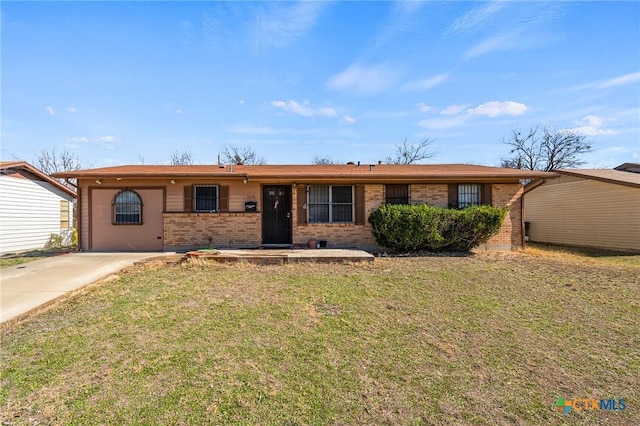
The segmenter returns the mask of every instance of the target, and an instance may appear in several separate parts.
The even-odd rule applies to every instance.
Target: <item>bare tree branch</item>
[[[253,149],[246,147],[225,146],[221,154],[224,161],[226,163],[237,165],[262,165],[266,164],[266,163],[263,157],[259,157]]]
[[[44,148],[38,155],[35,161],[35,166],[49,176],[54,173],[80,170],[82,167],[80,161],[74,153],[65,149],[59,152],[54,148],[50,149]],[[76,179],[57,179],[59,182],[68,187],[75,190],[76,184]]]
[[[312,164],[321,165],[325,165],[340,164],[340,161],[334,160],[329,157],[320,157],[319,155],[315,155],[312,161]]]
[[[531,128],[525,137],[519,130],[513,130],[511,139],[502,142],[510,146],[510,157],[501,159],[501,167],[543,171],[548,171],[563,168],[574,168],[586,163],[580,159],[581,155],[592,151],[593,147],[586,139],[586,137],[571,130],[554,131],[546,126],[541,129],[539,127]]]
[[[190,151],[186,151],[178,152],[176,149],[171,155],[171,165],[193,165],[193,156]]]
[[[393,164],[413,164],[425,159],[436,157],[440,153],[432,147],[434,140],[430,138],[425,138],[416,142],[410,142],[406,139],[400,144],[396,145],[396,151],[395,156],[388,156],[385,161],[386,163]]]
[[[54,173],[79,170],[82,168],[79,160],[75,154],[65,149],[59,153],[56,149],[57,148],[47,149],[46,148],[41,151],[36,160],[36,165],[38,169],[49,175]]]

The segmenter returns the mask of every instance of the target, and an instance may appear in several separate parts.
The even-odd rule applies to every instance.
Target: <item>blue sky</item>
[[[173,151],[191,151],[197,164],[215,163],[223,146],[251,147],[270,164],[310,163],[315,156],[370,164],[393,154],[396,143],[432,138],[439,155],[427,162],[496,165],[509,153],[503,142],[513,130],[544,124],[557,129],[573,129],[591,138],[596,148],[583,167],[612,167],[624,162],[640,162],[640,2],[322,2],[2,2],[2,9],[2,160],[21,159],[34,162],[42,148],[74,151],[86,168],[126,164],[167,164]]]

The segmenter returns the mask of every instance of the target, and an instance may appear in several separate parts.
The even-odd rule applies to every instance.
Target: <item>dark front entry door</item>
[[[287,186],[263,186],[262,216],[262,236],[263,244],[292,244],[291,219],[291,187]]]

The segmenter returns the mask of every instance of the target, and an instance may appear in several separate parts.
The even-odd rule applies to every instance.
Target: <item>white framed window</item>
[[[354,221],[354,187],[351,185],[313,185],[308,187],[307,207],[308,223],[348,223]]]
[[[193,210],[196,212],[214,212],[218,211],[218,203],[219,199],[218,194],[218,185],[193,185],[193,202],[194,206]]]

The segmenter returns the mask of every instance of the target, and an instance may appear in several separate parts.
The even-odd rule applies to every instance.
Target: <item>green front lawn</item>
[[[23,323],[5,325],[2,331],[0,419],[7,424],[263,424],[626,424],[640,424],[640,255],[623,264],[610,262],[584,263],[580,257],[493,253],[466,257],[378,258],[374,264],[264,266],[195,262],[180,266],[151,265],[135,267],[120,274],[119,278],[91,287]],[[558,398],[625,398],[627,410],[561,414],[553,407]]]
[[[22,264],[41,259],[42,259],[46,256],[13,256],[11,257],[6,257],[0,258],[0,268],[4,268],[6,267],[22,265]]]

